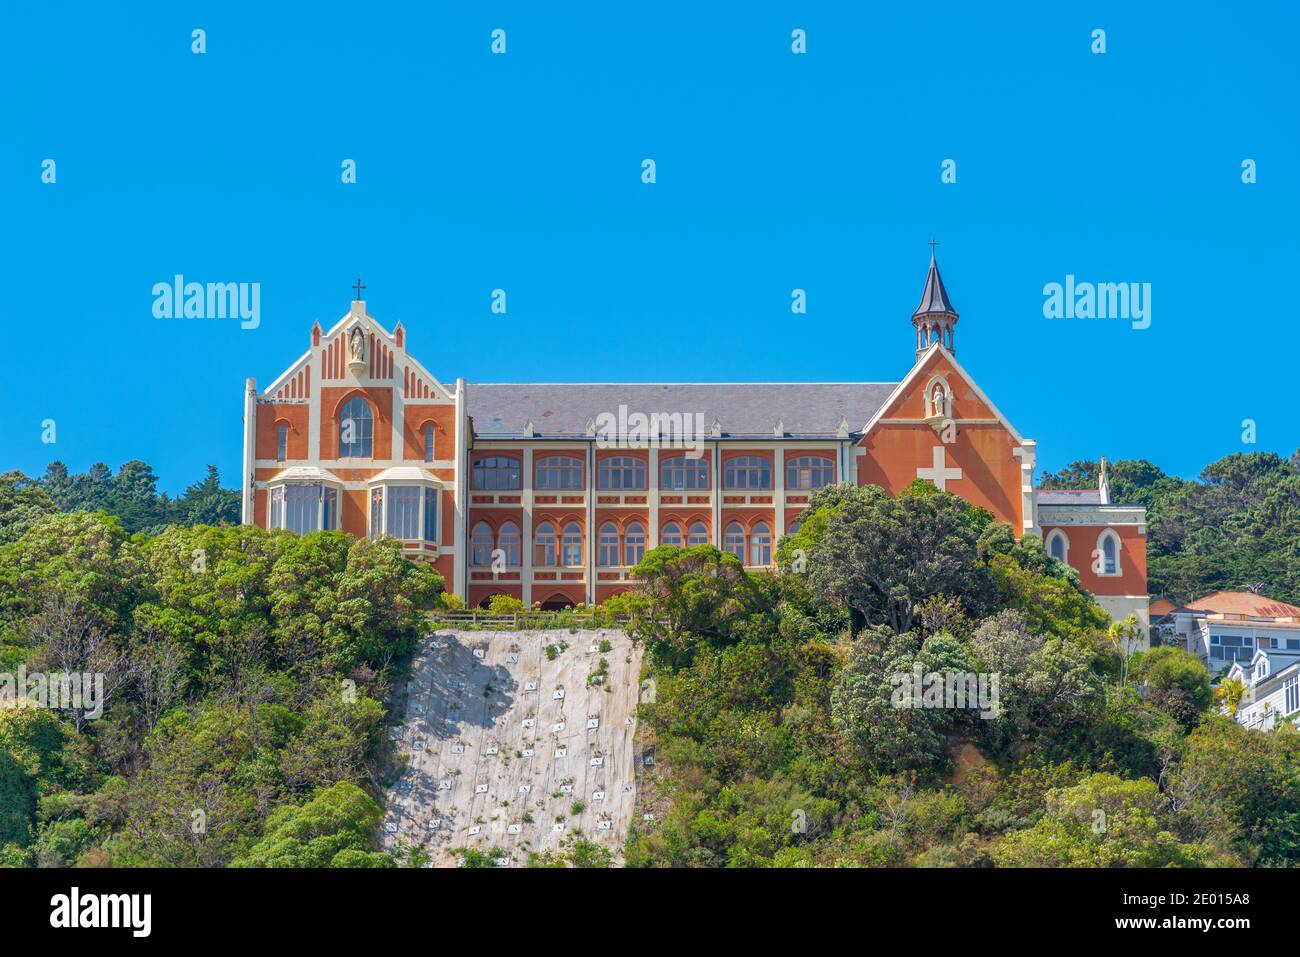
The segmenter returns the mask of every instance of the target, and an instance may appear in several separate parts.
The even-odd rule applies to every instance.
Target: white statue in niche
[[[943,416],[947,414],[946,405],[946,394],[943,384],[938,382],[934,385],[930,410],[930,416]]]
[[[366,343],[365,330],[358,325],[353,327],[349,335],[349,359],[348,366],[352,374],[359,377],[365,369],[366,363],[365,353]]]

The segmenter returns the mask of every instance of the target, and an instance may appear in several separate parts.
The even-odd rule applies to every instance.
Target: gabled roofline
[[[925,351],[887,399],[860,431],[864,435],[869,434],[884,416],[886,411],[899,399],[909,385],[920,375],[923,368],[935,352],[947,360],[980,400],[985,404],[996,419],[1006,428],[1018,445],[1023,445],[1025,440],[988,397],[950,352],[942,344],[935,342]]]

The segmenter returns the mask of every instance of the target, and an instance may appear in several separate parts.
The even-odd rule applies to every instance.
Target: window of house
[[[758,522],[753,527],[750,539],[751,564],[757,566],[766,566],[771,564],[771,534],[769,526],[763,522]]]
[[[690,525],[688,540],[688,545],[692,546],[708,544],[709,538],[708,530],[704,523],[697,522]]]
[[[618,565],[619,539],[617,527],[613,522],[607,522],[600,526],[598,537],[598,564],[603,567],[612,567]]]
[[[738,523],[732,522],[726,528],[724,534],[724,550],[731,552],[743,563],[745,559],[745,537],[743,527]]]
[[[570,456],[548,456],[539,459],[536,466],[536,488],[544,490],[575,490],[583,488],[583,460]]]
[[[270,489],[269,528],[283,528],[284,494],[284,486],[278,486]]]
[[[644,556],[646,540],[645,529],[639,522],[633,522],[628,524],[625,531],[624,564],[628,566],[633,566],[639,563]]]
[[[423,428],[424,460],[427,464],[433,462],[435,449],[434,440],[434,425],[431,423],[426,423]]]
[[[1099,547],[1101,555],[1102,575],[1119,575],[1119,566],[1117,537],[1114,532],[1108,529],[1101,534],[1099,541]]]
[[[800,490],[817,490],[833,482],[834,464],[830,458],[819,456],[802,456],[787,461],[787,470],[786,483],[787,489]]]
[[[578,523],[569,523],[564,526],[561,540],[562,564],[567,567],[577,567],[583,565],[583,544],[582,531]]]
[[[517,567],[521,565],[521,538],[518,526],[512,522],[505,522],[500,529],[498,539],[498,546],[503,553],[506,566],[511,567]]]
[[[680,525],[675,522],[667,522],[663,528],[662,539],[662,544],[672,546],[680,547],[683,543],[682,531]]]
[[[485,567],[490,565],[493,548],[493,538],[490,526],[484,522],[479,522],[474,526],[471,536],[471,565]]]
[[[321,497],[322,490],[320,485],[289,485],[284,487],[285,503],[285,528],[298,534],[305,534],[319,529]]]
[[[472,467],[472,488],[479,490],[519,490],[521,486],[521,469],[517,459],[505,456],[489,456],[477,460]]]
[[[438,497],[438,490],[431,487],[424,487],[424,540],[430,542],[438,541],[437,531]]]
[[[360,396],[355,396],[345,404],[340,412],[338,421],[339,433],[339,458],[367,458],[373,455],[373,426],[371,408]]]
[[[285,462],[287,458],[287,438],[288,428],[286,424],[280,423],[277,428],[277,462]]]
[[[661,464],[661,488],[665,490],[707,490],[709,486],[709,463],[702,458],[691,458],[687,456],[674,456],[663,460]]]
[[[1300,676],[1293,675],[1285,680],[1284,685],[1285,709],[1287,716],[1300,709]]]
[[[535,534],[534,545],[535,552],[534,564],[541,567],[554,567],[557,563],[557,539],[554,525],[549,522],[543,522],[538,527]]]
[[[726,460],[724,472],[724,488],[731,490],[770,490],[772,486],[771,465],[767,459],[753,456],[739,456]]]
[[[638,458],[629,456],[616,456],[602,459],[599,468],[599,488],[603,490],[644,490],[646,486],[646,466],[644,461]]]
[[[1067,541],[1065,535],[1057,529],[1050,534],[1048,542],[1048,552],[1050,556],[1063,562],[1066,562],[1067,548]]]
[[[382,536],[383,502],[383,486],[371,489],[371,504],[370,523],[368,537],[374,539]]]
[[[421,537],[420,508],[423,488],[417,486],[389,486],[387,490],[386,518],[385,535],[404,540],[416,540]]]

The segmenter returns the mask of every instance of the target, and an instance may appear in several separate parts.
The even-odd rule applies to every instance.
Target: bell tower
[[[938,267],[934,250],[938,243],[933,238],[930,242],[932,253],[929,268],[920,302],[912,317],[912,322],[916,331],[916,356],[917,360],[933,343],[938,343],[955,355],[954,327],[959,317],[952,305],[945,288]]]

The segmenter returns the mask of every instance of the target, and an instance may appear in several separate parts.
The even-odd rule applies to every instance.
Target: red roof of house
[[[1174,611],[1177,606],[1167,598],[1159,597],[1150,601],[1149,606],[1149,615],[1153,618],[1162,617]]]
[[[1184,607],[1189,610],[1225,614],[1234,614],[1265,618],[1300,617],[1300,607],[1248,592],[1219,591],[1189,603]]]

